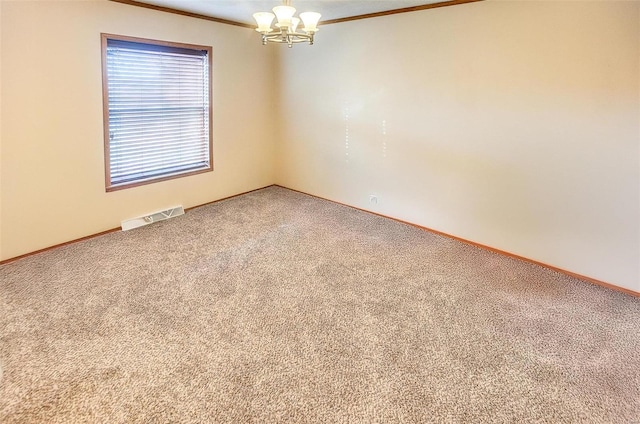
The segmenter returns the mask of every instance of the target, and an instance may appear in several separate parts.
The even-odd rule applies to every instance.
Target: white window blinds
[[[107,189],[174,177],[183,174],[211,170],[210,115],[210,50],[153,44],[106,37],[106,95],[108,99],[108,125],[107,134],[108,172]]]

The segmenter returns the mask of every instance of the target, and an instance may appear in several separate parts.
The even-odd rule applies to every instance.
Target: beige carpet
[[[366,423],[463,422],[539,422],[640,423],[640,299],[585,283],[537,266],[517,261],[386,219],[276,187],[272,187],[190,211],[187,215],[129,232],[114,233],[45,252],[0,267],[0,422],[91,422]]]

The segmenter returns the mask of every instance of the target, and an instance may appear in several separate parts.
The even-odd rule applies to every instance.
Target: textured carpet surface
[[[114,233],[59,248],[0,266],[0,423],[27,422],[230,422],[361,423],[429,422],[547,422],[640,423],[640,299],[583,282],[531,264],[511,259],[386,219],[277,187],[273,187],[192,210],[183,216],[132,231]]]

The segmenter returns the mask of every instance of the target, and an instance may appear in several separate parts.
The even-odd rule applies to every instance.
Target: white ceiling
[[[270,11],[275,6],[281,4],[281,0],[155,0],[137,0],[140,2],[228,20],[249,24],[255,24],[251,14],[260,11]],[[435,3],[441,2],[444,0],[293,0],[292,4],[298,12],[311,11],[322,13],[321,21],[361,15]]]

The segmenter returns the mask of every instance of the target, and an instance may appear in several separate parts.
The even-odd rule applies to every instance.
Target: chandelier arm
[[[291,42],[294,43],[311,42],[313,39],[313,34],[295,33],[278,31],[262,35],[263,41],[273,42],[280,43],[287,43]]]

